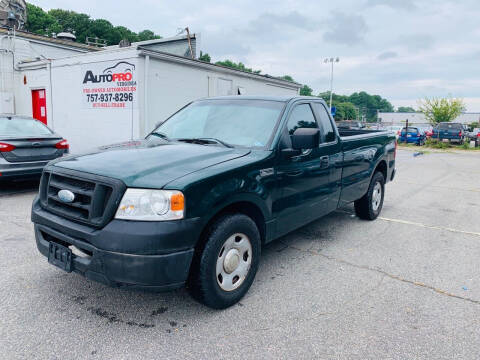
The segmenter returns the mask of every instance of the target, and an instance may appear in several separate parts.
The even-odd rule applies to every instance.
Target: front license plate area
[[[56,266],[65,271],[70,272],[72,271],[72,251],[68,248],[59,244],[50,241],[49,246],[48,262],[51,264]]]

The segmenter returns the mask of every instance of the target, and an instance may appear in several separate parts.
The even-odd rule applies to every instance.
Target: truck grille
[[[56,171],[44,170],[40,184],[40,203],[43,208],[57,215],[79,222],[98,227],[103,227],[114,215],[125,190],[125,185],[121,181],[113,179],[66,170]],[[60,199],[58,193],[62,190],[68,190],[74,194],[74,200],[71,202],[65,202]]]

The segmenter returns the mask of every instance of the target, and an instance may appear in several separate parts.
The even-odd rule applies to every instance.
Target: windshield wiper
[[[165,134],[161,132],[153,132],[150,134],[161,138],[165,140],[170,141],[170,138]]]
[[[216,143],[228,148],[233,148],[234,146],[230,144],[216,138],[206,137],[204,138],[185,138],[175,139],[178,141],[188,142],[200,144],[207,144]]]

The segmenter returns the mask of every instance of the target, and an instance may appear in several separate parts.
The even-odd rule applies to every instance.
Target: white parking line
[[[452,190],[456,191],[473,192],[480,192],[480,188],[467,188],[451,187],[442,185],[438,185],[424,184],[412,181],[405,180],[397,181],[397,182],[402,183],[413,185],[423,186],[427,186],[432,188],[436,188]]]
[[[416,222],[405,220],[388,218],[379,216],[378,219],[386,221],[391,222],[399,223],[407,225],[412,225],[420,227],[438,230],[448,231],[452,232],[465,234],[470,235],[479,236],[480,238],[480,232],[476,232],[460,230],[446,227],[432,225],[428,225]],[[350,216],[355,217],[354,213],[350,211],[339,209],[335,211],[338,212],[350,215]]]
[[[431,225],[426,225],[421,223],[413,222],[405,220],[386,218],[384,217],[379,217],[377,218],[386,221],[399,223],[409,225],[419,226],[420,227],[432,229],[448,231],[452,232],[478,236],[480,237],[480,232],[474,232],[455,229],[446,227]]]

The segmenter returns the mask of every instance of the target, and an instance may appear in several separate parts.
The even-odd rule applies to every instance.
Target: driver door
[[[288,158],[280,156],[276,167],[277,181],[280,197],[277,203],[278,218],[277,235],[280,236],[329,212],[330,208],[328,203],[330,191],[329,186],[329,177],[330,171],[329,158],[326,148],[316,147],[316,148],[302,151],[301,155]],[[291,148],[291,141],[290,137],[297,128],[320,128],[315,118],[310,102],[296,103],[289,114],[286,126],[282,130],[282,138],[279,145],[279,154],[283,148]]]

